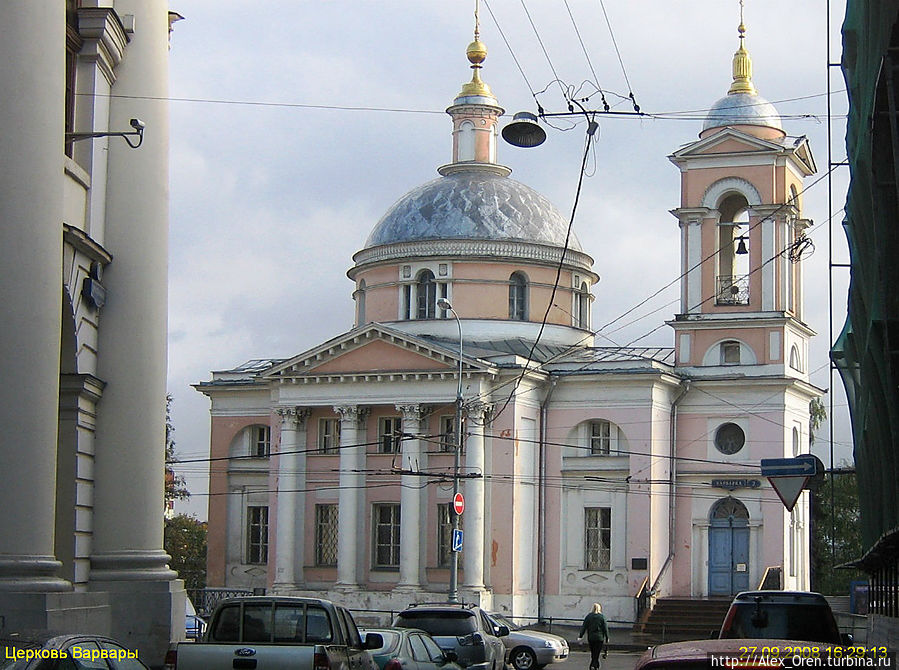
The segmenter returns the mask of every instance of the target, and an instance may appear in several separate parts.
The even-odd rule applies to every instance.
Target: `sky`
[[[451,157],[451,122],[445,110],[472,75],[464,51],[473,37],[475,0],[263,0],[255,4],[210,0],[171,0],[171,9],[186,17],[175,24],[170,51],[171,176],[168,382],[177,455],[184,461],[209,457],[209,400],[190,386],[251,359],[291,357],[352,328],[352,284],[345,273],[380,217],[406,192],[431,179]],[[668,212],[679,206],[679,172],[666,156],[697,138],[705,111],[728,90],[740,16],[739,0],[487,0],[480,3],[480,37],[489,50],[481,74],[510,118],[517,111],[567,112],[563,90],[573,91],[588,109],[602,109],[601,88],[614,111],[633,111],[630,92],[645,115],[603,116],[575,216],[574,231],[602,279],[594,289],[593,322],[599,345],[673,346],[672,330],[663,324],[678,312],[679,241],[677,220]],[[838,334],[845,318],[847,270],[829,266],[849,262],[841,222],[848,174],[845,167],[828,174],[828,76],[830,80],[832,162],[844,161],[846,93],[840,69],[826,64],[839,61],[843,4],[833,1],[829,34],[825,3],[802,0],[745,0],[746,46],[753,60],[753,80],[760,94],[776,105],[789,135],[808,135],[819,171],[806,182],[804,217],[813,219],[814,253],[805,260],[805,320],[816,332],[809,364],[812,383],[832,393],[834,462],[851,459],[848,414],[840,380],[829,372],[829,336]],[[497,160],[513,169],[513,177],[547,196],[567,218],[573,206],[585,137],[585,121],[556,119],[543,146],[526,150],[500,143]],[[178,467],[193,495],[175,509],[206,518],[208,484],[204,464],[186,462]],[[814,451],[830,465],[830,429],[823,427]]]

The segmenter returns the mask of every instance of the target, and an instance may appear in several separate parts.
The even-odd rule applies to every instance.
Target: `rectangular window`
[[[373,568],[395,568],[399,567],[400,545],[400,504],[374,504],[373,509]]]
[[[585,508],[585,570],[610,570],[611,512],[611,508],[599,507],[597,508]]]
[[[725,342],[721,344],[721,363],[725,365],[734,364],[740,364],[741,360],[741,346],[739,342]]]
[[[456,419],[455,415],[445,415],[440,417],[440,423],[439,427],[440,437],[440,450],[444,452],[453,452],[457,445],[455,431],[456,433]]]
[[[253,433],[253,442],[251,446],[251,455],[255,457],[268,457],[270,454],[271,434],[271,430],[269,426],[255,426]]]
[[[315,541],[316,545],[315,554],[315,565],[320,566],[337,566],[338,513],[339,509],[337,504],[320,504],[315,506]]]
[[[411,302],[412,304],[411,294],[412,286],[407,284],[403,286],[403,305],[402,320],[411,320]]]
[[[593,455],[609,455],[611,452],[611,425],[609,421],[602,420],[591,422],[590,431],[590,453]]]
[[[452,503],[439,503],[437,509],[437,567],[450,567],[452,559],[452,533],[454,526],[454,514],[452,510]],[[460,530],[462,528],[460,519]]]
[[[379,453],[397,453],[401,450],[400,445],[402,432],[401,423],[402,421],[400,417],[382,417],[379,421]]]
[[[318,449],[319,453],[339,453],[340,428],[340,420],[336,418],[321,418],[319,422]]]
[[[268,506],[249,506],[247,510],[247,541],[246,564],[266,564],[268,548]]]

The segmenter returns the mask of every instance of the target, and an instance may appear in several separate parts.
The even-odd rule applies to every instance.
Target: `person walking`
[[[578,638],[579,640],[586,634],[590,649],[591,655],[591,659],[590,670],[598,670],[600,667],[600,652],[605,658],[604,645],[608,642],[609,636],[607,623],[602,613],[602,606],[598,603],[594,603],[592,610],[584,619]]]

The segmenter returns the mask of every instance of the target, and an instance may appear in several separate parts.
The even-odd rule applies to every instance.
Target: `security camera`
[[[135,130],[139,132],[145,130],[145,123],[137,118],[130,119],[130,124]]]

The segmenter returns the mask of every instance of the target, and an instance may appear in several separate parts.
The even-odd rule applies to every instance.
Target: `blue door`
[[[749,539],[748,512],[743,504],[734,498],[729,497],[718,501],[712,508],[709,532],[709,594],[729,596],[749,589]]]

